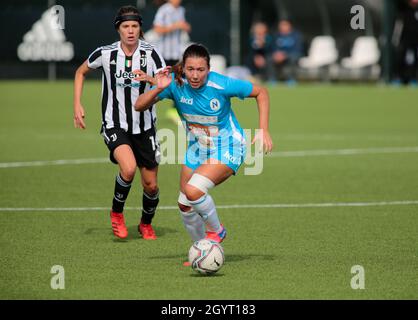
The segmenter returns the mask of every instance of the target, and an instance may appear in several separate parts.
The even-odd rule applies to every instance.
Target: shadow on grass
[[[232,263],[239,262],[247,260],[254,260],[267,261],[271,261],[276,260],[277,256],[269,254],[226,254],[225,257],[225,261],[228,263]]]
[[[272,261],[276,259],[277,257],[273,255],[252,254],[242,255],[233,254],[231,255],[225,255],[225,264],[240,262],[248,260],[253,260],[268,261]],[[219,272],[212,274],[201,274],[196,272],[192,272],[189,277],[197,278],[218,277],[223,277],[224,275],[221,269]]]
[[[133,225],[128,227],[128,235],[126,239],[119,239],[114,236],[112,231],[110,227],[97,228],[88,228],[84,233],[85,235],[92,236],[97,236],[97,234],[103,234],[110,235],[114,237],[114,242],[126,242],[129,240],[142,240],[142,236],[139,234],[137,225]],[[170,228],[162,227],[154,227],[155,232],[157,236],[157,238],[159,237],[163,237],[167,234],[173,233],[177,233],[179,231],[178,230]]]
[[[272,261],[273,261],[278,257],[274,255],[252,254],[241,254],[243,255],[235,254],[227,254],[226,253],[225,258],[226,263],[231,263],[240,262],[248,260]],[[148,258],[151,259],[163,259],[172,260],[177,259],[181,260],[182,259],[185,261],[187,258],[187,254],[175,254],[177,255],[173,255],[155,256]]]
[[[157,238],[162,237],[163,237],[167,234],[176,233],[178,233],[178,230],[170,228],[163,227],[153,226],[153,228],[157,237]],[[140,234],[138,230],[138,225],[133,225],[135,226],[129,226],[128,229],[128,235],[127,239],[132,240],[142,240],[142,236]]]
[[[124,239],[120,239],[114,236],[113,233],[110,228],[104,227],[100,228],[96,227],[97,228],[88,228],[84,233],[85,235],[95,237],[96,237],[97,239],[98,235],[103,236],[105,235],[110,237],[109,238],[110,240],[116,243],[124,243],[128,241],[130,236],[130,234],[128,234],[128,238]],[[129,229],[128,232],[130,233]]]
[[[167,255],[161,256],[157,256],[149,257],[149,259],[162,260],[166,259],[167,260],[173,260],[175,259],[180,261],[184,260],[185,262],[187,259],[187,251],[186,254]],[[181,262],[180,263],[181,265]]]
[[[211,274],[202,274],[195,272],[191,273],[189,276],[193,278],[213,278],[222,277],[225,275],[221,272],[223,271],[219,271],[219,272]]]

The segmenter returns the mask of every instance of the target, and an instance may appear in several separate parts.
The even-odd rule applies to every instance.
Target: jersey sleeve
[[[164,23],[165,17],[165,11],[163,7],[160,7],[157,11],[157,12],[154,19],[153,24],[156,25],[161,26],[165,26],[165,21]]]
[[[100,47],[98,48],[90,54],[87,60],[88,67],[92,69],[97,69],[101,67],[102,67],[102,48]]]
[[[241,99],[248,97],[251,93],[253,89],[253,84],[250,82],[246,80],[242,80],[233,78],[228,78],[226,89],[226,92],[229,97],[237,97]]]
[[[179,10],[180,14],[179,14],[182,20],[185,21],[186,21],[185,10],[185,8],[184,7],[180,7]]]
[[[171,85],[165,89],[159,94],[158,95],[159,100],[168,99],[172,99],[171,86]]]
[[[162,69],[166,67],[166,64],[164,59],[160,53],[154,48],[151,54],[152,59],[154,64],[154,68],[153,73],[155,74],[162,70]]]

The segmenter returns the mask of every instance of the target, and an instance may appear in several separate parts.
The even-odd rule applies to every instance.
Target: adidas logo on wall
[[[39,20],[35,22],[30,31],[23,36],[23,42],[17,47],[17,54],[20,60],[25,61],[68,61],[72,59],[74,55],[74,51],[73,44],[67,41],[62,28],[57,27],[57,16],[55,10],[53,12],[53,8],[49,9],[44,12]]]

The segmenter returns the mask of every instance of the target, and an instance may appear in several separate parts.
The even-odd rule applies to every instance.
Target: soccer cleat
[[[110,214],[112,226],[112,229],[115,236],[121,239],[125,239],[127,237],[128,233],[124,219],[123,213],[115,213],[111,211]]]
[[[141,222],[139,225],[138,230],[141,235],[142,235],[143,239],[148,240],[153,240],[157,239],[156,235],[153,229],[151,224],[145,224]]]
[[[216,232],[206,231],[206,235],[205,239],[207,239],[215,242],[220,243],[225,239],[226,235],[226,229],[221,224],[222,230],[218,233]]]

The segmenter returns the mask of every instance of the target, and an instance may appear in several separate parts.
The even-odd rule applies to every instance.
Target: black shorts
[[[130,146],[134,154],[138,167],[145,167],[149,169],[155,168],[160,163],[160,147],[157,140],[155,128],[152,128],[139,134],[130,134],[120,128],[115,128],[105,129],[103,127],[101,133],[110,152],[110,159],[113,163],[118,164],[113,155],[114,150],[119,146],[125,144]]]

